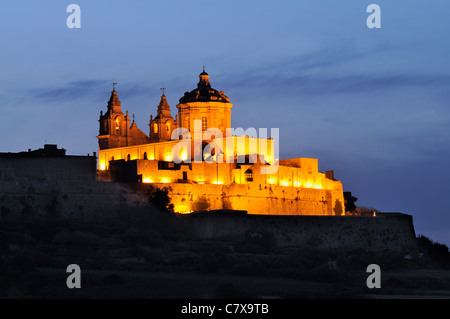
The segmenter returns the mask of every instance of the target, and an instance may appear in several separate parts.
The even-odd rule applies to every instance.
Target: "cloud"
[[[321,74],[288,76],[280,75],[253,74],[249,76],[242,76],[238,82],[230,83],[229,86],[241,89],[250,89],[263,90],[269,93],[274,92],[282,92],[282,95],[294,95],[319,96],[341,94],[353,94],[378,93],[384,91],[392,91],[407,88],[411,89],[420,88],[436,88],[443,87],[450,84],[450,75],[436,74],[401,74],[397,73],[385,74],[349,74],[335,75],[325,73]]]
[[[67,101],[93,99],[96,101],[109,99],[109,93],[112,88],[110,81],[97,79],[91,80],[77,80],[66,83],[57,87],[39,88],[33,88],[29,90],[30,94],[32,98],[47,102],[65,102]],[[127,83],[119,86],[117,90],[120,94],[119,98],[126,97],[126,99],[139,96],[148,96],[150,91],[150,86],[146,86],[139,83]]]
[[[374,50],[363,52],[354,51],[352,52],[323,50],[305,55],[287,58],[276,61],[270,61],[257,67],[240,69],[238,73],[224,73],[211,77],[213,87],[218,86],[226,91],[231,91],[237,96],[247,91],[252,92],[246,95],[253,98],[267,95],[291,97],[318,97],[377,93],[402,89],[431,88],[440,88],[450,83],[450,74],[444,74],[422,73],[417,70],[406,72],[388,68],[384,71],[374,67],[366,67],[378,52]],[[82,79],[61,84],[56,87],[48,86],[44,88],[33,88],[29,90],[32,98],[47,102],[58,102],[85,99],[99,101],[109,97],[110,81],[101,79]],[[158,90],[161,85],[155,78],[149,84],[134,78],[132,83],[119,83],[118,89],[120,97],[126,100],[138,97],[153,97],[160,94]],[[179,95],[194,88],[195,83],[186,82],[186,78],[177,77],[168,82],[174,94]],[[394,50],[390,48],[383,51]]]
[[[30,93],[33,98],[45,101],[56,101],[54,102],[68,101],[82,99],[86,98],[86,96],[98,96],[104,87],[107,82],[103,80],[76,80],[68,83],[62,86],[57,87],[39,88],[41,89],[34,88],[30,89]]]
[[[342,94],[355,94],[378,93],[385,91],[391,91],[399,89],[434,88],[441,88],[450,84],[450,74],[428,72],[420,66],[407,71],[395,66],[395,58],[385,57],[383,63],[375,56],[381,52],[374,50],[363,52],[346,52],[322,50],[305,56],[299,56],[269,63],[258,68],[245,69],[236,74],[229,74],[221,79],[223,84],[227,87],[237,91],[242,90],[260,90],[268,93],[279,92],[278,95],[293,96],[297,95],[310,96],[318,96]],[[397,53],[395,48],[382,48],[383,56],[389,55],[390,51],[395,57]]]

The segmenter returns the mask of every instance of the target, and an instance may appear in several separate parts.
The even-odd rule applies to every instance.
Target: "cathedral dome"
[[[199,81],[196,89],[189,92],[185,92],[184,96],[180,98],[179,103],[199,102],[224,102],[229,103],[229,98],[225,95],[223,91],[218,91],[212,88],[209,81],[209,77],[208,72],[207,74],[203,68],[203,72],[199,74]]]

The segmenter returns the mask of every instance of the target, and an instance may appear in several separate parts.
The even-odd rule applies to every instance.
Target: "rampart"
[[[182,223],[193,236],[203,239],[231,239],[239,242],[251,238],[264,238],[272,240],[278,247],[310,245],[314,247],[327,249],[342,248],[348,249],[381,250],[385,249],[400,250],[415,245],[416,239],[411,215],[394,213],[388,214],[380,213],[375,216],[307,216],[254,215],[222,211],[180,215],[176,220]],[[157,213],[148,206],[148,197],[147,192],[150,185],[100,182],[75,181],[53,182],[26,181],[19,179],[13,181],[0,181],[0,219],[39,218],[43,217],[58,218],[114,218],[122,209],[131,215],[134,208],[149,209],[149,213]],[[220,202],[221,193],[217,192],[217,197]],[[221,185],[208,185],[208,187],[218,187]]]
[[[402,250],[416,246],[416,236],[411,215],[396,213],[378,213],[375,217],[371,216],[295,216],[251,215],[221,212],[219,213],[212,213],[194,214],[187,216],[186,221],[198,236],[205,239],[215,239],[220,238],[238,240],[254,239],[255,240],[271,241],[279,247],[296,246],[308,246],[324,249],[363,249],[367,251],[392,250]]]

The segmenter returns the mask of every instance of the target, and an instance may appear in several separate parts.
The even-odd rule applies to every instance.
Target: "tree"
[[[157,188],[150,192],[149,199],[149,203],[158,209],[164,212],[171,213],[173,213],[173,204],[170,203],[170,198],[168,195],[169,190],[166,188],[161,189]]]
[[[347,191],[345,192],[344,193],[344,201],[345,211],[353,213],[356,209],[356,207],[355,202],[359,199],[353,196],[352,196],[351,192]]]

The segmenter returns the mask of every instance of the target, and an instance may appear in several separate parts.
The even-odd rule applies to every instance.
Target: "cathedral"
[[[208,74],[204,69],[199,75],[198,87],[183,94],[176,106],[177,112],[173,117],[164,90],[156,110],[156,116],[150,115],[148,134],[139,129],[134,120],[130,121],[128,110],[124,113],[115,87],[113,88],[105,113],[100,112],[98,141],[99,145],[98,166],[99,180],[108,181],[150,183],[162,188],[167,188],[176,213],[187,213],[203,210],[234,210],[245,211],[249,214],[290,215],[344,215],[344,204],[342,183],[335,179],[333,171],[318,172],[318,159],[306,158],[278,159],[278,140],[267,136],[254,137],[249,134],[235,134],[240,131],[231,128],[231,109],[233,105],[223,91],[216,91],[211,85]]]

